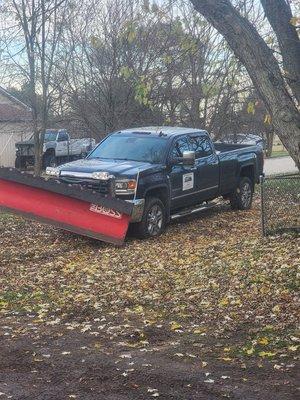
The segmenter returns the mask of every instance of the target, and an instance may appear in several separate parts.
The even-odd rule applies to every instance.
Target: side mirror
[[[185,151],[184,150],[182,159],[183,161],[183,165],[194,165],[195,163],[195,151]]]

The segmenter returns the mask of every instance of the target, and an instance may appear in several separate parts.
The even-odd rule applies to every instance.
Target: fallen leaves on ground
[[[119,316],[138,321],[140,331],[128,343],[138,347],[148,340],[145,330],[165,324],[173,334],[185,332],[198,337],[232,335],[240,330],[248,332],[243,341],[218,357],[228,363],[238,355],[245,357],[256,356],[267,358],[279,353],[293,353],[297,348],[291,337],[297,337],[296,326],[299,314],[299,299],[297,289],[297,276],[299,265],[299,239],[291,235],[262,238],[260,232],[258,207],[246,212],[234,212],[224,206],[217,210],[171,225],[163,236],[152,240],[140,241],[129,238],[124,247],[120,248],[67,233],[5,214],[0,214],[0,305],[3,316],[11,313],[32,314],[36,315],[36,323],[43,322],[55,325],[63,321],[78,321],[104,315]],[[80,326],[81,331],[97,336],[97,331],[91,331],[91,325]]]

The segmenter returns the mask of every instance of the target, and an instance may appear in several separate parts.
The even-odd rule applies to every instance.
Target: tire
[[[252,181],[252,180],[247,177],[242,177],[239,182],[238,186],[234,192],[230,194],[230,198],[229,196],[231,207],[232,209],[245,210],[247,210],[251,208],[253,196],[254,185]]]
[[[147,197],[145,204],[144,213],[141,222],[134,224],[134,233],[138,238],[143,239],[152,237],[156,237],[162,234],[165,229],[166,223],[166,211],[165,206],[162,201],[158,198],[152,197]]]
[[[15,168],[18,169],[26,169],[26,160],[25,158],[21,156],[17,156],[15,160]]]
[[[59,164],[57,164],[57,160],[55,155],[50,153],[51,154],[46,154],[44,157],[44,166],[45,168],[50,167],[55,167]]]

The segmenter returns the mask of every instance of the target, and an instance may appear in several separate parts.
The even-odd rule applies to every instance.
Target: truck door
[[[195,166],[196,170],[195,175],[195,189],[197,193],[197,197],[199,201],[207,200],[216,196],[219,190],[219,161],[218,157],[213,149],[211,141],[208,135],[200,133],[200,134],[189,134],[190,148],[191,150],[195,151]]]
[[[63,131],[59,131],[57,138],[56,151],[56,156],[59,157],[63,157],[68,156],[69,150],[69,136],[67,132]]]
[[[171,188],[171,208],[175,209],[176,208],[185,207],[190,205],[194,203],[194,198],[196,187],[195,175],[197,171],[196,166],[187,166],[182,163],[178,163],[172,166],[172,161],[182,157],[184,151],[190,151],[190,142],[188,136],[182,136],[174,141],[171,148],[169,155],[170,169],[169,175]]]

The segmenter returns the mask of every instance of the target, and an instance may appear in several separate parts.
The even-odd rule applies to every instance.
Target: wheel
[[[162,201],[158,198],[152,197],[146,198],[144,213],[141,222],[134,224],[134,232],[137,237],[142,238],[146,238],[159,236],[163,232],[165,228],[166,222],[166,212],[165,207]]]
[[[17,156],[15,162],[15,168],[18,169],[25,169],[26,167],[26,162],[23,158],[22,156]]]
[[[44,157],[44,166],[45,168],[50,167],[57,167],[57,160],[55,156],[56,155],[49,153],[51,154],[46,154]]]
[[[253,193],[254,186],[252,180],[247,177],[242,177],[235,191],[229,197],[232,210],[233,209],[246,210],[251,208],[252,203]]]
[[[22,161],[21,157],[17,156],[15,160],[15,168],[20,169],[22,164]]]

